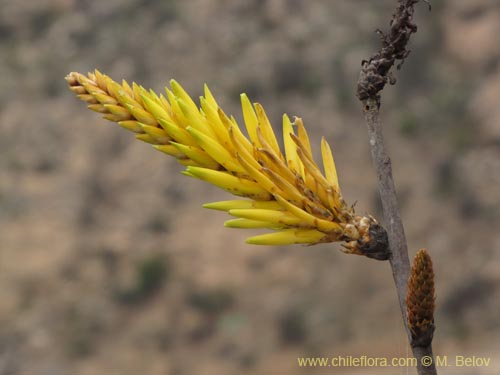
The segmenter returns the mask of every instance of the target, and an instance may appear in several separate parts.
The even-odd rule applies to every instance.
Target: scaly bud
[[[431,258],[425,249],[421,249],[416,255],[414,259],[408,283],[406,302],[408,326],[411,332],[412,340],[412,346],[428,347],[431,344],[435,327],[434,322],[435,295],[434,282],[434,273]]]

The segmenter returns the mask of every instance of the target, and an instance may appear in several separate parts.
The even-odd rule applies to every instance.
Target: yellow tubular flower
[[[198,106],[178,82],[171,80],[171,89],[166,88],[166,96],[159,95],[134,83],[130,86],[127,82],[118,83],[96,70],[86,76],[72,71],[66,78],[70,89],[94,111],[135,134],[136,139],[152,144],[154,148],[177,159],[180,164],[187,166],[183,174],[206,181],[244,199],[204,204],[206,208],[225,211],[236,218],[226,222],[225,226],[236,228],[269,228],[273,232],[248,238],[247,243],[263,245],[312,244],[331,242],[344,242],[342,251],[381,260],[388,259],[389,255],[386,232],[373,217],[356,215],[352,207],[347,206],[342,197],[331,149],[325,139],[321,139],[321,150],[324,175],[313,159],[309,137],[300,118],[294,118],[293,123],[287,115],[283,115],[283,135],[284,153],[280,148],[271,124],[262,106],[257,103],[253,105],[245,94],[241,95],[242,111],[248,138],[243,134],[235,119],[226,115],[220,108],[206,85]]]

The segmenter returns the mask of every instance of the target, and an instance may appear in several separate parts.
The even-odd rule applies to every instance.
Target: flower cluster
[[[203,180],[242,198],[205,204],[204,207],[228,212],[234,219],[227,221],[224,226],[235,228],[268,228],[273,232],[248,238],[247,243],[262,245],[311,244],[342,241],[344,252],[365,255],[378,259],[388,259],[386,232],[373,217],[356,215],[353,208],[346,205],[341,194],[334,161],[330,147],[324,137],[321,142],[321,150],[324,174],[314,160],[307,132],[300,118],[290,119],[287,115],[283,115],[283,152],[280,147],[270,122],[262,106],[258,103],[252,104],[245,94],[240,95],[247,137],[242,131],[234,118],[227,115],[219,106],[206,85],[199,107],[178,83],[172,80],[164,95],[159,95],[134,83],[130,85],[124,81],[120,84],[96,70],[88,75],[72,72],[66,78],[70,89],[94,111],[100,113],[107,119],[134,133],[136,138],[153,145],[156,149],[173,157],[186,168],[182,174]]]

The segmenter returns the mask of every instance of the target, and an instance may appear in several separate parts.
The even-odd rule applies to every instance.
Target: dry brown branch
[[[372,157],[378,179],[378,186],[380,194],[391,254],[389,258],[398,295],[401,312],[410,344],[412,340],[412,335],[408,325],[406,305],[407,283],[410,272],[407,244],[398,204],[396,191],[392,174],[391,160],[384,145],[382,126],[379,116],[380,100],[380,93],[388,82],[394,84],[395,80],[390,71],[398,60],[398,70],[409,53],[407,46],[411,35],[417,31],[417,26],[413,23],[414,7],[420,0],[398,0],[398,5],[390,23],[390,30],[386,35],[379,30],[377,31],[381,37],[382,45],[379,51],[363,62],[357,86],[357,95],[364,105],[364,111]],[[413,354],[417,360],[417,370],[420,375],[437,374],[433,357],[430,339],[426,345],[412,345]],[[430,356],[431,362],[425,362]]]

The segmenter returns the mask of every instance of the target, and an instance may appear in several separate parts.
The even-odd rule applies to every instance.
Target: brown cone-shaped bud
[[[434,273],[431,258],[425,249],[419,250],[414,259],[408,283],[407,294],[406,300],[408,325],[412,336],[412,346],[427,347],[432,341],[434,329],[435,290],[434,287]]]

